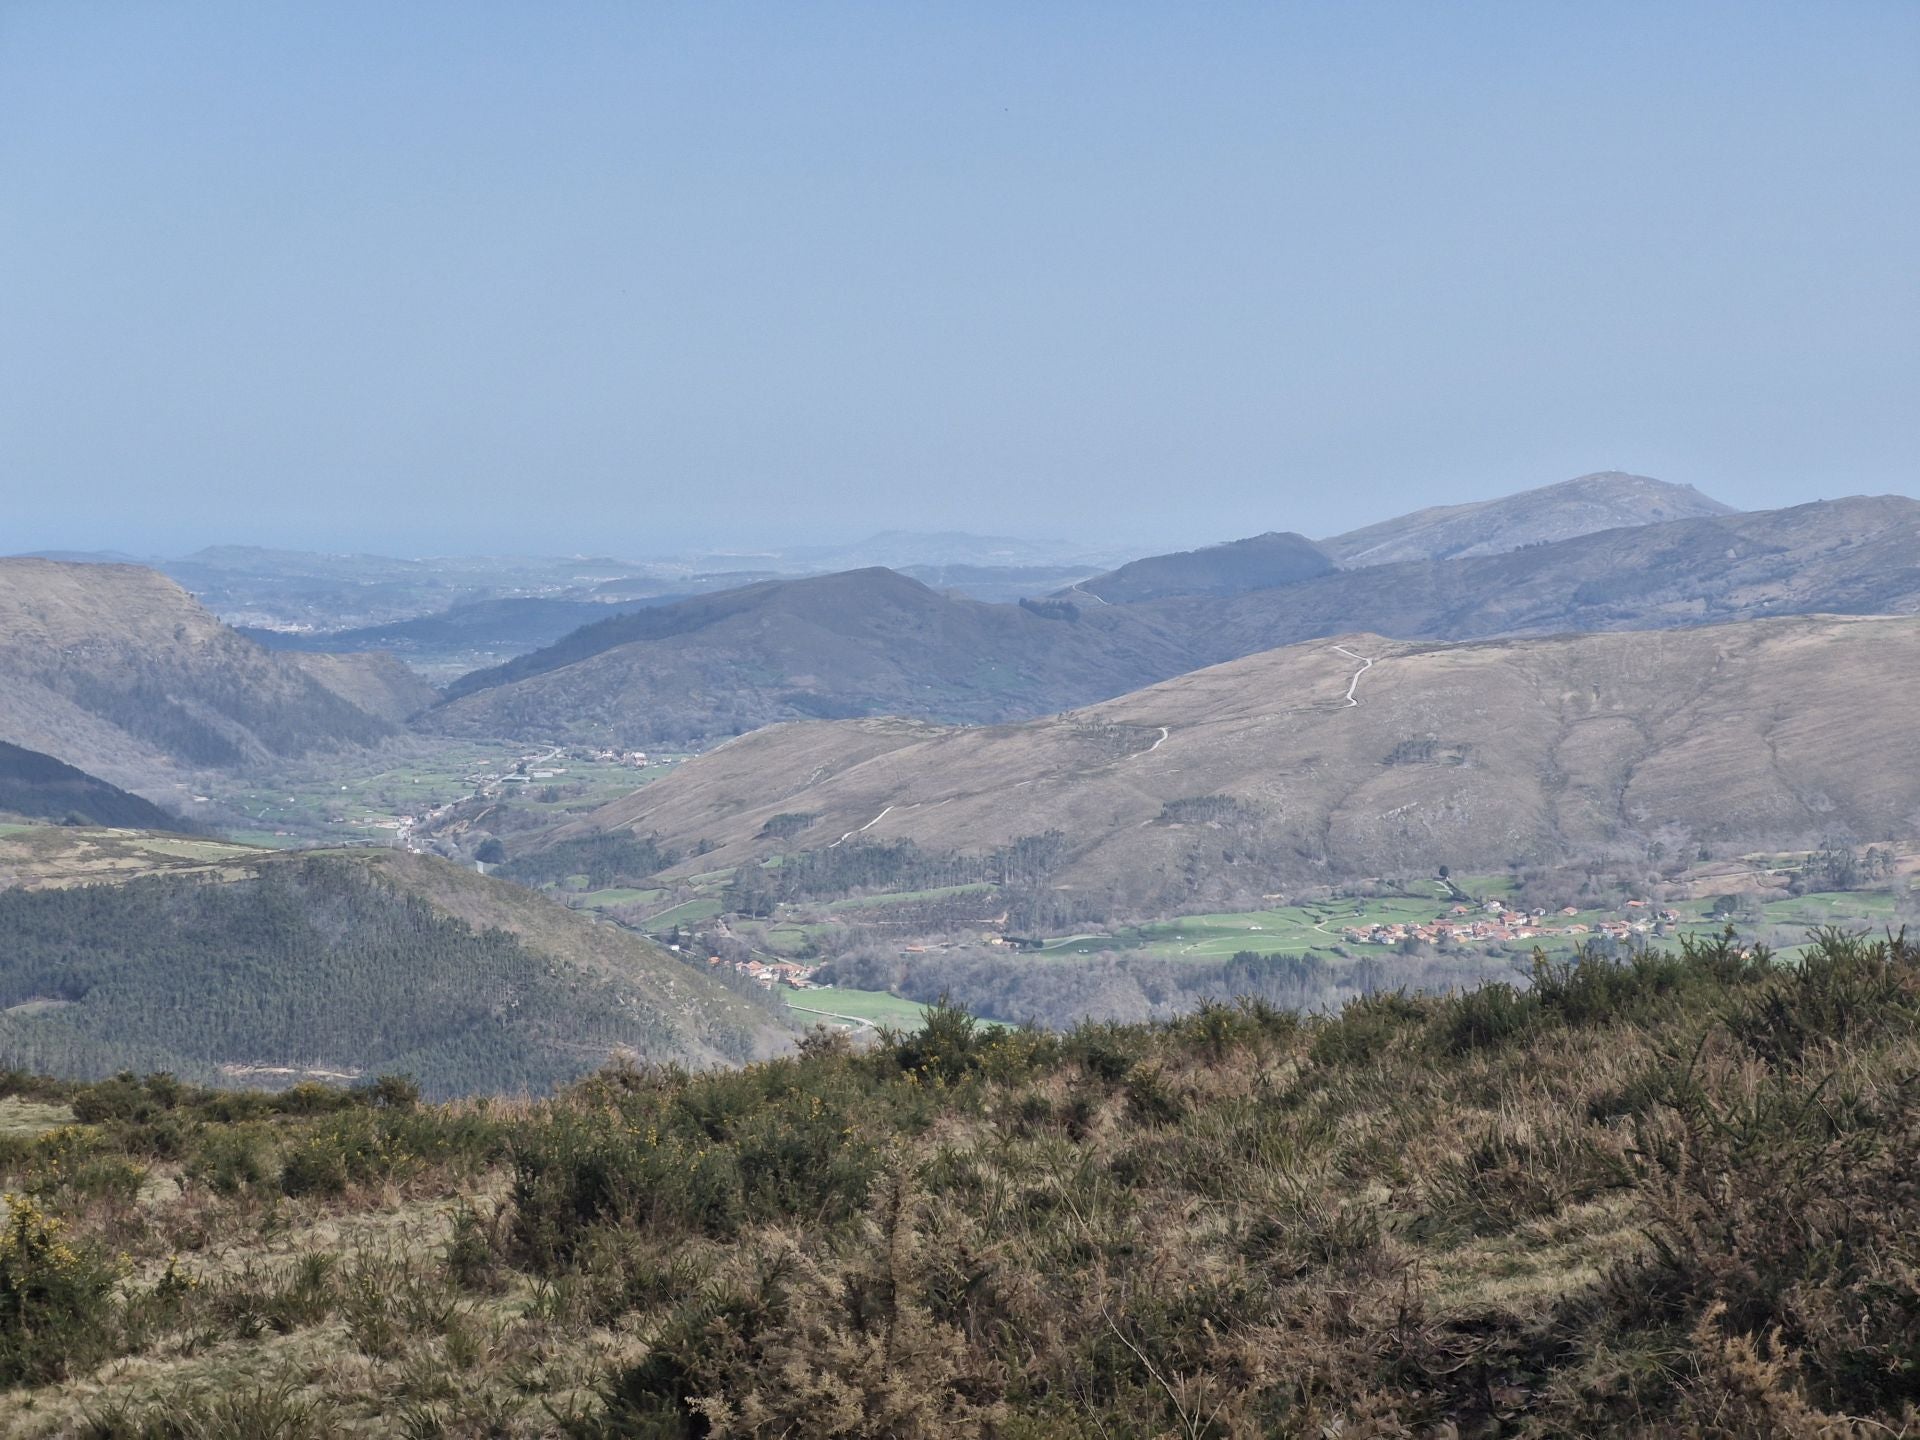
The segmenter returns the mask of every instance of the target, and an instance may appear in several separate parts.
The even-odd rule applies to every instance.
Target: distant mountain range
[[[598,812],[584,829],[631,829],[686,851],[705,840],[699,869],[750,863],[782,849],[910,841],[927,850],[982,853],[1027,837],[1060,831],[1065,858],[1051,882],[1093,895],[1121,913],[1361,876],[1491,868],[1584,855],[1643,855],[1648,845],[1812,845],[1833,834],[1867,840],[1909,832],[1920,809],[1920,770],[1904,762],[1920,750],[1920,618],[1801,617],[1675,630],[1432,644],[1350,633],[1206,668],[1106,703],[1014,726],[954,729],[892,718],[766,728],[720,747]]]
[[[1493,500],[1432,507],[1322,540],[1319,547],[1343,568],[1491,555],[1611,529],[1736,513],[1733,508],[1685,486],[1619,472],[1600,472]]]
[[[1007,607],[942,596],[884,569],[766,583],[607,620],[498,668],[463,677],[422,724],[452,733],[574,738],[640,744],[735,734],[775,720],[885,714],[995,724],[1092,703],[1206,665],[1321,636],[1359,629],[1400,638],[1458,640],[1505,634],[1660,628],[1794,613],[1911,613],[1920,607],[1920,504],[1900,496],[1827,501],[1782,511],[1720,514],[1600,531],[1495,554],[1331,570],[1300,537],[1279,536],[1140,562],[1046,600]],[[1564,491],[1583,507],[1592,502],[1592,484]]]
[[[435,614],[358,629],[310,632],[241,627],[241,633],[272,650],[337,654],[383,652],[396,656],[427,674],[446,679],[499,664],[524,653],[550,645],[581,627],[638,609],[673,603],[684,595],[667,595],[615,602],[529,598],[492,599],[462,604]],[[436,697],[430,693],[420,704],[430,703]]]

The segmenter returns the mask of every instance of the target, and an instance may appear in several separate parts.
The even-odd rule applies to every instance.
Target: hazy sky
[[[1491,495],[1603,468],[1635,469],[1756,508],[1854,492],[1914,491],[1920,399],[1920,2],[1728,3],[941,4],[177,3],[0,0],[0,549],[112,546],[149,554],[233,541],[422,553],[477,549],[653,553],[693,543],[837,539],[891,526],[1183,544],[1281,528],[1322,535],[1426,503]]]

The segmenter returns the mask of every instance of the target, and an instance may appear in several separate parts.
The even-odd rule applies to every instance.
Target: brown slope
[[[1492,500],[1428,508],[1323,540],[1320,548],[1347,567],[1489,555],[1616,528],[1735,513],[1733,508],[1688,487],[1610,470]]]
[[[139,788],[174,768],[231,768],[378,740],[393,727],[339,697],[281,657],[271,654],[220,623],[172,580],[139,566],[71,564],[31,559],[0,559],[0,738],[53,755],[118,784]]]
[[[1783,844],[1838,833],[1877,838],[1911,831],[1920,804],[1920,714],[1905,698],[1920,692],[1920,618],[1802,617],[1696,629],[1433,645],[1358,636],[1279,649],[1194,673],[1070,715],[992,729],[929,729],[876,720],[779,727],[732,742],[595,815],[598,825],[658,833],[672,844],[716,841],[702,868],[748,860],[770,847],[756,836],[771,814],[803,810],[820,816],[797,843],[823,845],[847,833],[975,852],[1050,829],[1067,833],[1075,856],[1062,881],[1147,900],[1197,865],[1254,864],[1253,886],[1454,866],[1479,867],[1647,844]],[[1208,796],[1231,797],[1241,808],[1214,823],[1171,823],[1166,807]]]

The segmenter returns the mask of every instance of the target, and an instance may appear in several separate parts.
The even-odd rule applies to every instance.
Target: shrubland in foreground
[[[720,1073],[610,1069],[546,1103],[425,1105],[395,1079],[351,1093],[304,1086],[274,1097],[187,1089],[160,1077],[71,1087],[14,1079],[0,1286],[0,1426],[10,1433],[127,1436],[480,1435],[1317,1436],[1649,1434],[1839,1436],[1912,1433],[1920,1421],[1920,1146],[1920,948],[1828,934],[1791,969],[1722,941],[1616,964],[1592,958],[1450,999],[1376,995],[1324,1020],[1257,1006],[1210,1007],[1176,1023],[1047,1034],[984,1028],[951,1009],[865,1053],[822,1034],[796,1058]],[[32,1132],[62,1105],[73,1122]]]

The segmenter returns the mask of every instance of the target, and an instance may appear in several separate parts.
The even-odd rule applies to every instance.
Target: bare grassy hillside
[[[315,680],[286,658],[268,653],[219,622],[170,579],[139,566],[74,564],[32,559],[0,559],[0,739],[37,749],[129,788],[151,787],[156,776],[178,769],[227,769],[372,743],[393,732],[393,727]]]
[[[1191,865],[1241,867],[1256,884],[1486,866],[1648,844],[1773,843],[1837,833],[1875,839],[1910,831],[1920,810],[1920,717],[1906,698],[1920,691],[1920,618],[1807,617],[1682,630],[1440,644],[1395,642],[1364,634],[1284,648],[1189,674],[1104,704],[1020,725],[956,730],[886,719],[775,727],[728,743],[593,816],[593,824],[655,834],[683,851],[704,838],[720,846],[699,867],[746,861],[787,845],[817,848],[849,835],[976,852],[1049,831],[1063,832],[1070,855],[1059,882],[1148,896]],[[797,839],[766,839],[767,821],[781,813],[815,817]]]

